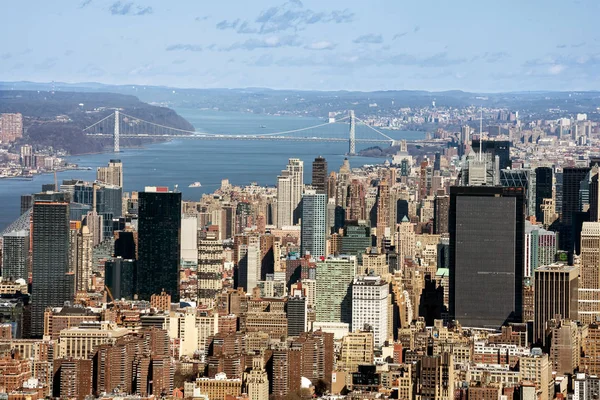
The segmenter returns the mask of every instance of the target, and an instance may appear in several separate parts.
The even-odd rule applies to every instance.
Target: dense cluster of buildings
[[[117,159],[98,169],[96,182],[67,180],[21,198],[22,215],[2,233],[2,279],[0,283],[0,392],[10,399],[36,399],[50,396],[72,398],[177,397],[214,400],[237,399],[343,398],[354,399],[592,399],[598,397],[600,384],[600,160],[590,151],[597,142],[597,127],[583,118],[535,141],[481,132],[477,135],[466,125],[456,134],[444,134],[446,146],[436,154],[410,155],[404,142],[391,162],[352,169],[349,159],[333,172],[322,156],[310,165],[291,157],[272,187],[234,186],[224,179],[219,189],[197,201],[183,200],[180,192],[164,187],[146,187],[144,191],[124,193],[123,164]],[[546,138],[571,145],[553,147],[539,141]]]

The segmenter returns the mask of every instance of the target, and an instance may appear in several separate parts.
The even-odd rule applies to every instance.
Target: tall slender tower
[[[46,192],[34,195],[32,230],[32,335],[35,337],[43,335],[44,312],[47,307],[54,307],[63,306],[64,302],[73,300],[75,284],[69,261],[70,251],[69,197],[67,193]]]
[[[318,194],[327,194],[328,190],[328,183],[327,162],[325,158],[320,156],[314,159],[312,166],[312,187],[316,190]]]
[[[146,187],[144,192],[139,193],[138,241],[139,257],[137,264],[137,291],[141,300],[149,300],[152,294],[160,294],[162,290],[169,294],[174,302],[179,301],[180,240],[181,232],[181,192],[169,192],[166,187]]]
[[[277,224],[279,227],[297,224],[301,216],[301,203],[304,184],[303,163],[300,159],[290,158],[288,164],[281,174],[278,178],[278,194],[277,199],[278,203],[277,212]]]
[[[349,146],[349,151],[348,155],[352,156],[356,154],[355,143],[355,117],[354,110],[350,110],[349,114],[350,118],[350,125]]]
[[[320,194],[313,190],[307,190],[303,196],[301,234],[301,255],[303,256],[308,252],[315,257],[326,256],[326,236],[327,232],[326,225],[326,213],[327,199],[325,194]]]
[[[582,227],[581,238],[580,271],[579,294],[579,318],[583,323],[588,324],[595,323],[600,315],[600,222],[584,222]]]
[[[116,153],[120,152],[120,138],[119,125],[120,121],[119,112],[120,111],[116,110],[115,113],[114,138],[113,136],[114,142],[114,152]]]

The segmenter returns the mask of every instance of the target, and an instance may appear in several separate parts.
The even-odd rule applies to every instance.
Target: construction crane
[[[104,286],[111,301],[113,304],[115,301],[115,300],[109,288],[106,285]]]

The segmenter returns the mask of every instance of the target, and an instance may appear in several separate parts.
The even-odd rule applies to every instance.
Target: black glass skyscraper
[[[69,193],[49,193],[34,194],[32,230],[32,336],[39,337],[43,335],[44,321],[44,312],[47,307],[54,307],[63,306],[65,301],[73,301],[74,293],[74,271],[70,271],[69,255],[70,251],[69,236],[70,232],[69,219]]]
[[[509,321],[520,321],[522,317],[522,293],[525,209],[524,191],[523,187],[482,187],[451,187],[449,228],[450,234],[450,315],[464,326],[471,327],[497,328]]]
[[[574,221],[582,218],[576,218],[576,214],[581,211],[580,203],[581,181],[587,178],[590,168],[586,167],[570,167],[563,169],[562,180],[562,198],[561,229],[559,243],[562,250],[573,252],[575,245],[575,236]]]
[[[328,171],[327,162],[325,158],[319,156],[313,161],[312,168],[312,187],[316,190],[317,194],[327,194],[328,184]]]
[[[543,221],[543,213],[541,209],[542,204],[544,199],[549,198],[553,198],[553,169],[549,167],[539,167],[535,169],[536,181],[535,205],[536,209],[536,220]]]
[[[179,301],[179,276],[181,221],[181,192],[169,192],[163,188],[146,188],[145,192],[139,192],[138,243],[137,284],[137,292],[141,300],[149,300],[152,294],[160,294],[163,289],[170,295],[173,301]]]
[[[483,153],[491,153],[493,160],[497,155],[499,158],[499,169],[506,169],[512,167],[510,156],[510,141],[483,140],[481,144],[481,148]],[[472,149],[478,154],[480,145],[479,140],[472,140]]]

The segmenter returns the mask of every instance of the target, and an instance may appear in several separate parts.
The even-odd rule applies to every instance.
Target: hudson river
[[[306,184],[311,182],[311,165],[315,157],[322,156],[326,158],[329,170],[339,170],[348,149],[348,144],[340,142],[334,143],[279,141],[217,140],[176,139],[168,142],[154,144],[138,149],[123,149],[119,154],[109,153],[69,157],[69,161],[93,170],[64,171],[58,174],[59,185],[64,179],[94,180],[97,167],[106,165],[111,158],[121,159],[124,165],[124,191],[141,191],[146,186],[173,186],[178,184],[185,200],[198,200],[203,193],[210,193],[220,186],[221,180],[227,178],[234,185],[244,185],[254,181],[261,185],[275,186],[277,176],[287,163],[288,158],[299,158],[304,161],[304,174]],[[197,131],[216,134],[263,134],[297,129],[324,123],[323,119],[285,116],[274,116],[188,109],[176,109],[178,113],[194,125]],[[0,231],[20,215],[20,195],[39,192],[43,183],[53,183],[53,174],[36,175],[31,181],[0,179]],[[302,132],[302,136],[317,136],[325,130],[331,135],[348,137],[348,124],[340,123]],[[424,139],[424,132],[390,131],[385,130],[386,134],[396,139]],[[351,157],[350,162],[352,167],[384,162],[379,158]],[[357,126],[357,137],[374,137],[375,133],[363,126]],[[187,188],[190,184],[197,181],[201,182],[202,188]],[[371,146],[371,144],[357,144],[357,150]]]

